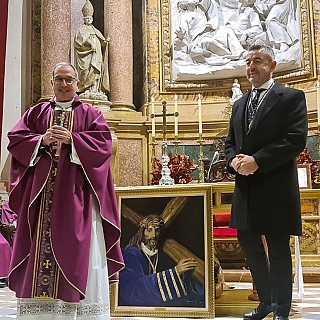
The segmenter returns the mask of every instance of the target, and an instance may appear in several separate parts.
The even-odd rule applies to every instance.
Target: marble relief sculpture
[[[245,66],[245,58],[248,47],[254,44],[264,44],[273,47],[278,63],[276,72],[291,70],[301,67],[300,28],[300,21],[297,0],[194,0],[172,0],[171,5],[172,16],[171,25],[173,54],[172,67],[172,81],[206,80],[241,77]]]
[[[103,36],[101,32],[92,25],[94,8],[89,0],[87,0],[82,9],[82,12],[84,20],[84,24],[77,30],[74,41],[75,58],[75,62],[74,64],[78,72],[80,82],[79,91],[80,95],[78,96],[82,99],[98,100],[107,101],[108,99],[107,94],[110,92],[108,62],[108,40]]]

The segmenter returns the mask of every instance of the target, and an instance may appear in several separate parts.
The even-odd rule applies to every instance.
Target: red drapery
[[[8,11],[8,4],[9,0],[1,0],[1,9],[0,30],[0,140],[1,142],[2,134],[3,110],[4,90],[4,84],[5,68],[6,46],[7,31]]]

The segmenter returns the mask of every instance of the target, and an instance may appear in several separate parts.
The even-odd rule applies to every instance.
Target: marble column
[[[52,74],[52,70],[55,64],[59,62],[70,62],[71,40],[70,34],[71,28],[71,4],[70,0],[41,0],[41,100],[46,100],[50,99],[53,93],[50,81]]]
[[[109,100],[112,102],[111,109],[116,110],[135,111],[135,108],[133,104],[133,47],[132,24],[132,0],[120,0],[116,1],[112,0],[104,0],[105,34],[106,38],[109,38],[109,64],[110,86],[110,91]]]

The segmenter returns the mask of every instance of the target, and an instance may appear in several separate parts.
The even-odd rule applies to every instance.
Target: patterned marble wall
[[[143,161],[143,151],[142,144],[140,139],[135,140],[131,139],[118,139],[119,164],[119,170],[120,182],[119,186],[135,186],[142,185],[143,177],[142,173]]]
[[[313,135],[308,137],[306,147],[310,153],[312,159],[315,160],[320,159],[319,154],[319,138],[317,135]]]
[[[41,97],[41,0],[33,0],[32,3],[32,24],[31,47],[31,55],[32,59],[31,63],[32,83],[31,82],[32,99],[31,104],[35,104]]]

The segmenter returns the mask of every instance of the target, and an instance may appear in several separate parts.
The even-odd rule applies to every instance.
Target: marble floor
[[[290,315],[290,319],[295,320],[303,320],[320,319],[320,283],[306,283],[304,286],[304,293],[303,298],[298,298],[297,289],[294,285],[293,300],[292,311]],[[16,319],[16,300],[14,294],[7,288],[0,288],[0,320]],[[227,285],[230,289],[224,292],[219,299],[225,296],[232,295],[236,296],[238,291],[250,292],[252,287],[252,283],[234,283],[228,282]],[[235,315],[216,316],[215,320],[228,320],[241,319],[243,314]],[[142,318],[128,318],[125,318],[134,320]],[[238,302],[240,306],[243,303],[239,300]],[[272,315],[265,319],[272,319]],[[215,304],[218,305],[218,299]],[[121,319],[118,317],[113,319]],[[160,318],[154,318],[158,320]]]

